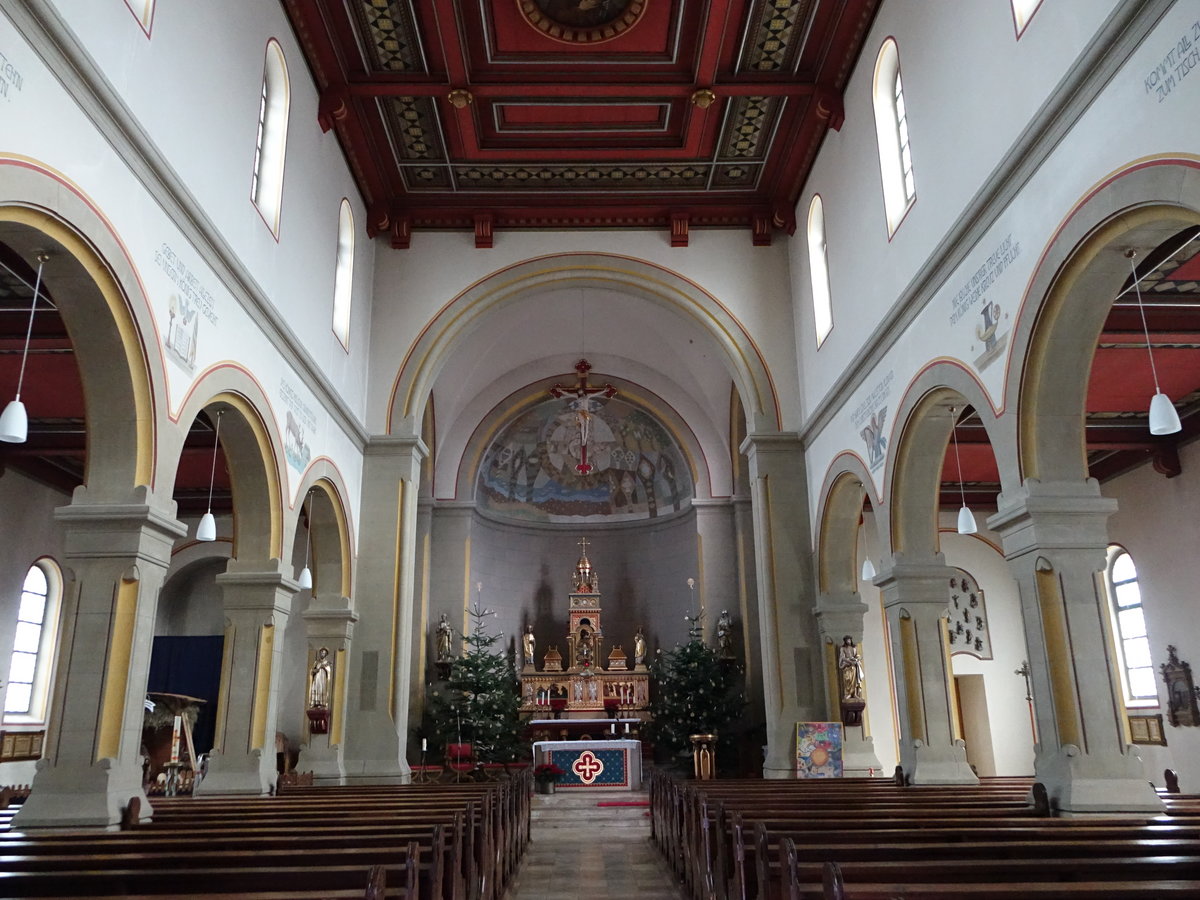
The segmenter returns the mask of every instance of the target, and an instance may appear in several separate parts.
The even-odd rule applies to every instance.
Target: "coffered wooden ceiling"
[[[415,229],[474,229],[477,246],[490,247],[494,231],[513,228],[654,227],[670,229],[673,245],[686,245],[691,226],[746,227],[757,244],[769,244],[775,229],[795,230],[795,203],[826,130],[842,127],[842,93],[879,0],[283,0],[321,94],[319,123],[338,134],[368,207],[370,234],[389,233],[393,247],[406,248]]]

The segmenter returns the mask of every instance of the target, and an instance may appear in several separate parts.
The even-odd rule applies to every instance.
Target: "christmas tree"
[[[746,705],[741,688],[740,669],[733,660],[721,658],[719,652],[703,643],[699,619],[690,617],[689,642],[666,653],[660,651],[651,668],[655,689],[651,705],[652,720],[649,729],[652,740],[674,757],[689,754],[691,746],[690,736],[697,734],[718,734],[719,746],[731,747],[734,739],[731,726],[739,719]]]
[[[494,612],[482,609],[477,602],[469,612],[473,622],[471,632],[463,636],[463,654],[453,662],[449,678],[442,688],[432,692],[427,710],[436,744],[443,748],[450,743],[471,743],[476,760],[483,762],[507,762],[515,759],[522,745],[519,740],[521,725],[519,687],[512,658],[496,645],[502,635],[486,632],[485,621]]]

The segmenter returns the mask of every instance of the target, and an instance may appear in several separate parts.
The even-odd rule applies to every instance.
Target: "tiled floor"
[[[561,792],[551,796],[534,795],[531,842],[516,879],[504,900],[605,900],[618,897],[642,900],[683,900],[684,895],[651,840],[647,807],[598,807],[598,801],[647,801],[646,793],[606,792],[571,793]]]

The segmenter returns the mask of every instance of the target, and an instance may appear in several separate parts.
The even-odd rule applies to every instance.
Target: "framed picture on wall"
[[[1168,645],[1169,661],[1160,666],[1167,689],[1168,705],[1168,720],[1172,726],[1200,726],[1200,709],[1197,705],[1197,697],[1190,665],[1178,659],[1176,646]]]
[[[1128,718],[1130,729],[1131,739],[1134,744],[1167,746],[1163,728],[1163,714],[1129,714]]]

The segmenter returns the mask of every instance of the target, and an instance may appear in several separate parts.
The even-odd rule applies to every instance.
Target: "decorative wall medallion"
[[[556,40],[577,43],[591,43],[607,41],[619,36],[639,21],[649,0],[517,0],[518,7],[526,21],[539,31]]]

